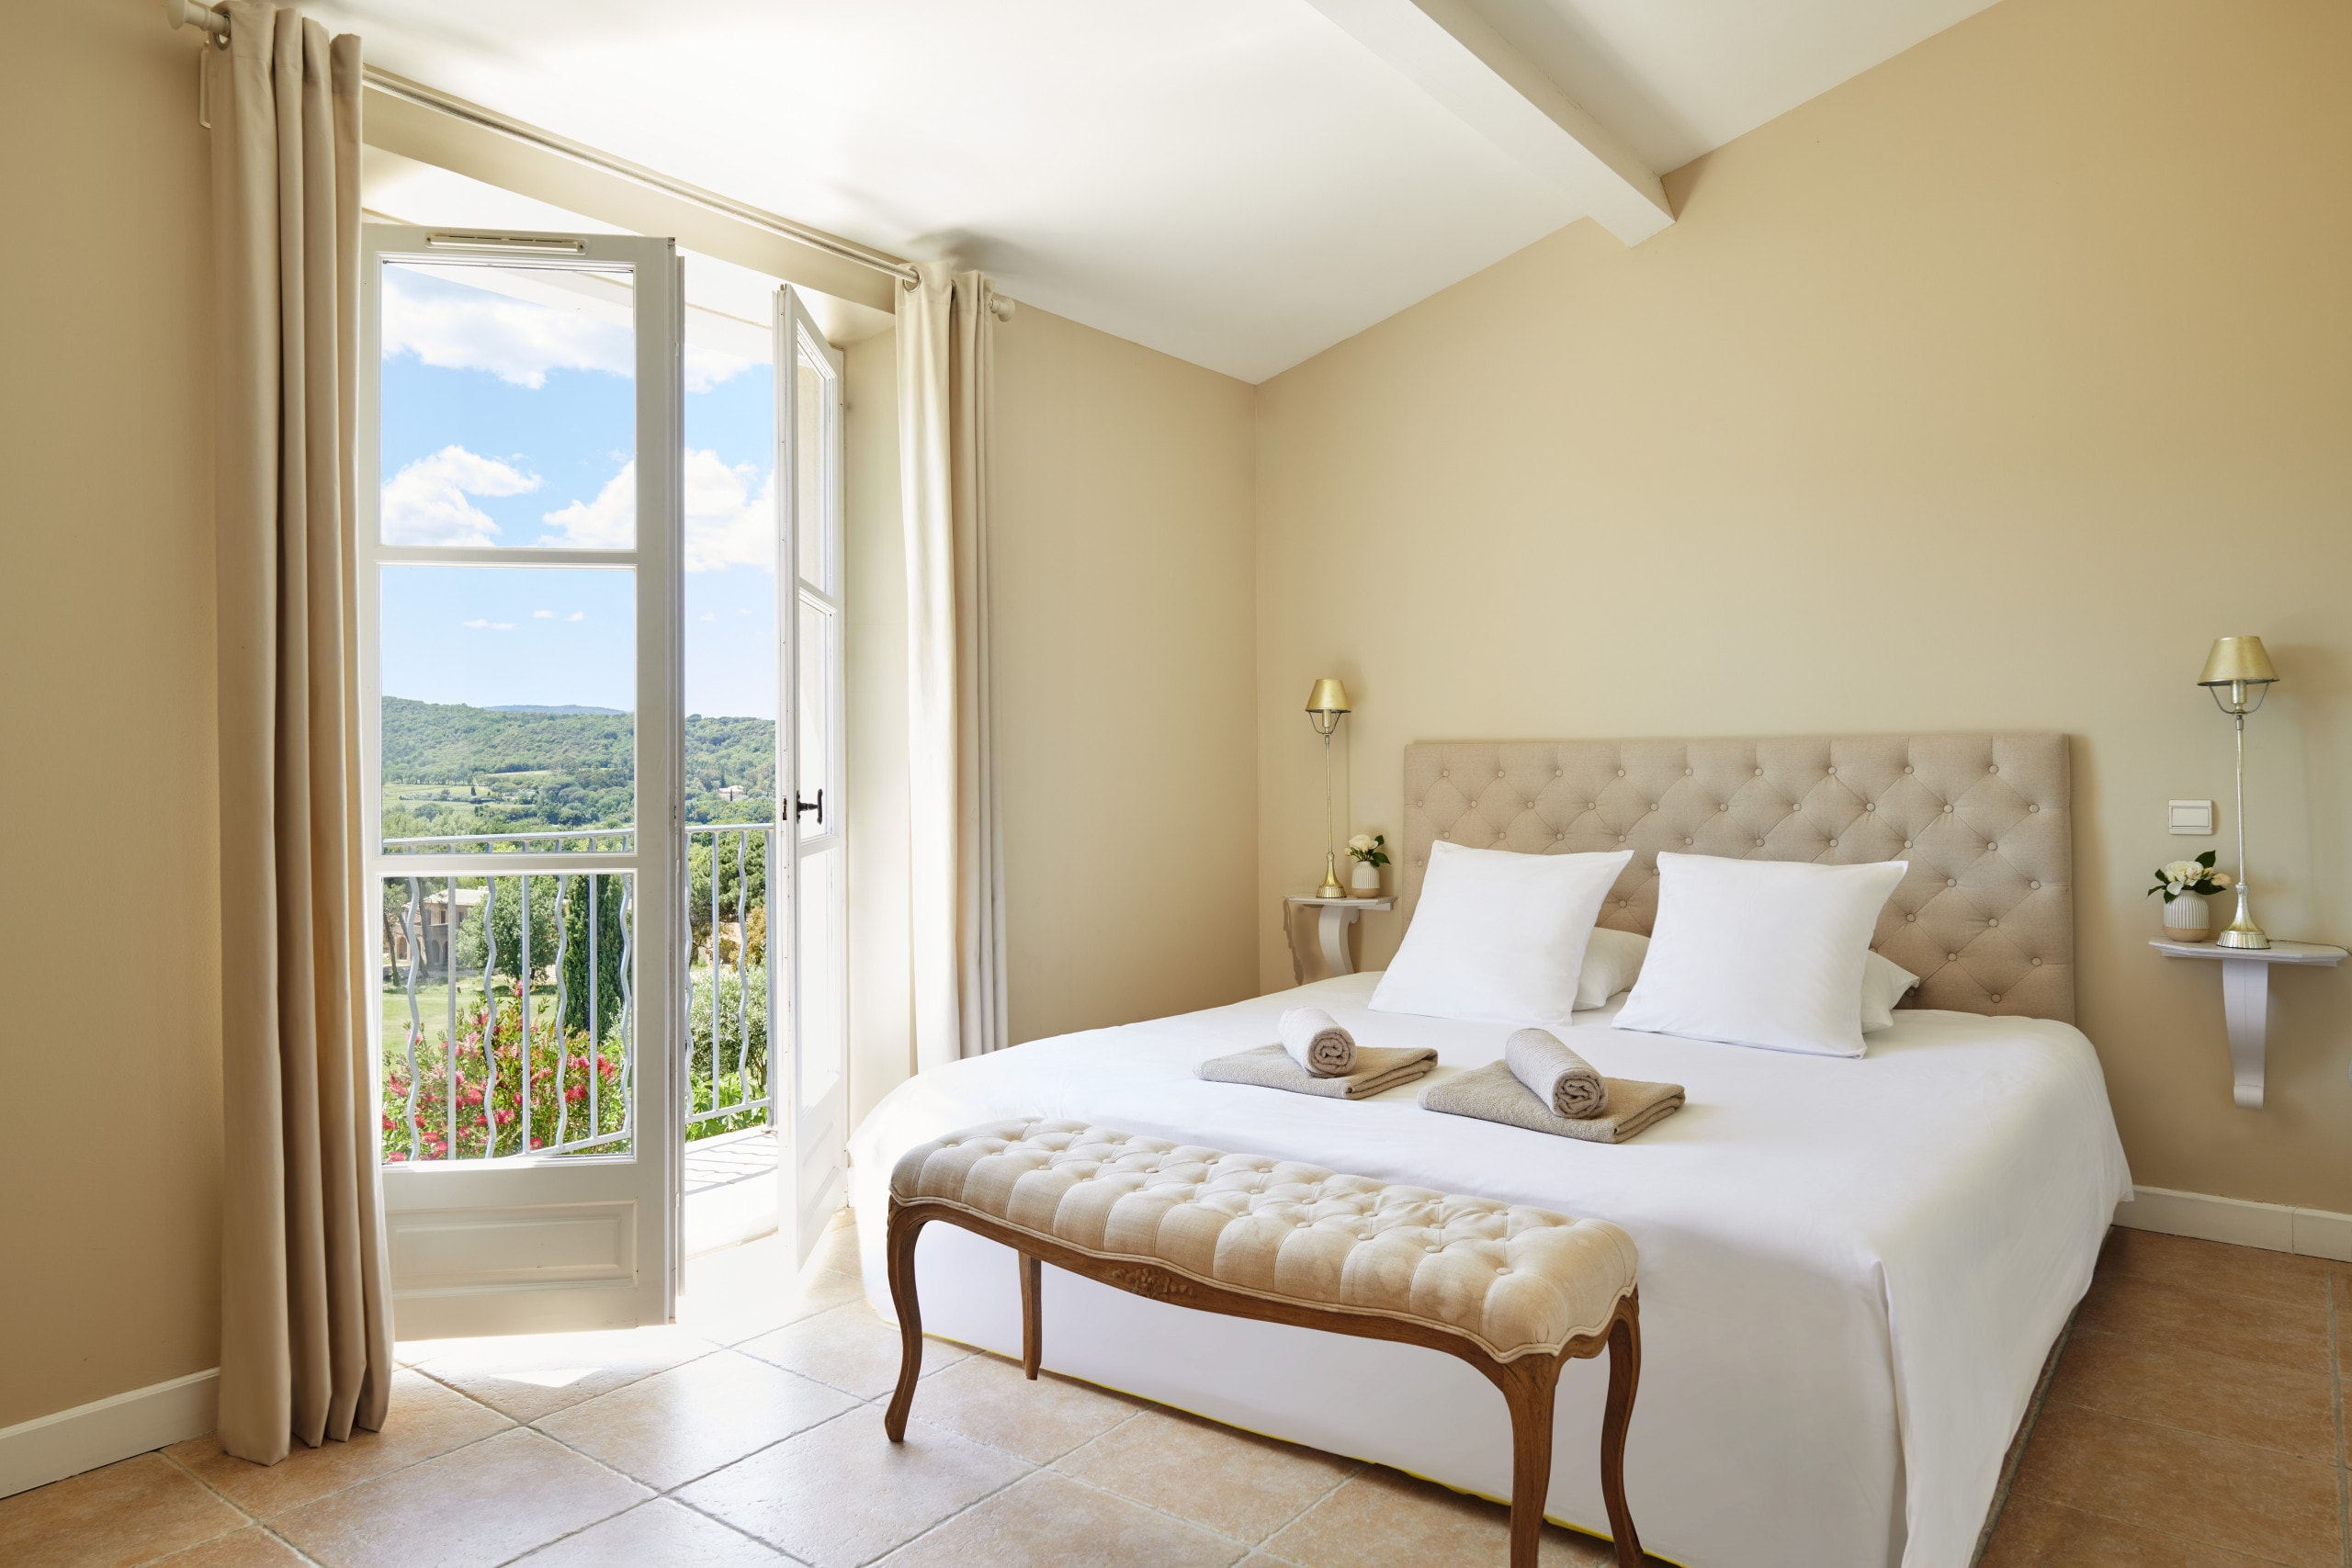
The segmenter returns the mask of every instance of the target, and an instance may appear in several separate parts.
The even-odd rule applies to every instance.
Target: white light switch
[[[2215,830],[2214,822],[2215,806],[2211,800],[2171,800],[2169,804],[2169,832],[2174,835],[2211,836]]]

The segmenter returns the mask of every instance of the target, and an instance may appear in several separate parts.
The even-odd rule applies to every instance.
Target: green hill
[[[384,811],[387,838],[624,825],[633,820],[632,772],[634,715],[598,709],[509,707],[487,708],[387,696],[382,703]],[[765,718],[694,716],[684,721],[685,816],[695,821],[759,821],[773,814],[775,725]],[[729,801],[718,793],[728,786],[742,790],[742,797]]]

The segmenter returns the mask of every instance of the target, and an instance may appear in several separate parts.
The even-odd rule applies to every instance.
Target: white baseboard
[[[217,1426],[218,1369],[210,1369],[99,1400],[0,1429],[0,1498],[112,1462],[213,1431]]]
[[[2125,1227],[2352,1262],[2352,1215],[2142,1186],[2133,1200],[2118,1204],[2114,1223]]]

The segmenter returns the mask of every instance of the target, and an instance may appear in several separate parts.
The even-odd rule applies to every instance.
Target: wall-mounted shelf
[[[2268,949],[2228,948],[2207,942],[2191,943],[2155,939],[2150,944],[2166,956],[2221,962],[2224,1009],[2233,1065],[2234,1103],[2245,1109],[2262,1109],[2265,1093],[2265,1059],[2269,1008],[2269,974],[2275,965],[2335,966],[2352,953],[2333,945],[2275,940]]]
[[[1327,898],[1307,895],[1291,895],[1286,897],[1285,935],[1288,931],[1288,910],[1310,907],[1319,908],[1318,933],[1320,949],[1329,976],[1344,976],[1354,972],[1346,940],[1347,926],[1355,923],[1363,910],[1392,910],[1396,901],[1394,897]],[[1296,952],[1293,950],[1295,975],[1298,968]]]

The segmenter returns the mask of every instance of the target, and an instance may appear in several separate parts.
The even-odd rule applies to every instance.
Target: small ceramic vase
[[[2166,940],[2183,942],[2201,942],[2211,939],[2212,932],[2206,897],[2198,894],[2185,892],[2163,905],[2164,933]]]
[[[1350,895],[1358,898],[1376,898],[1381,897],[1381,879],[1379,867],[1368,862],[1358,860],[1353,864],[1351,878]]]

